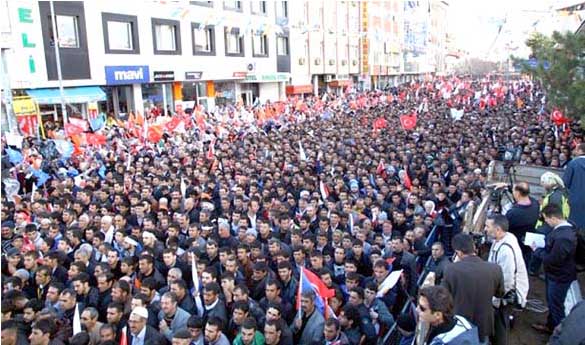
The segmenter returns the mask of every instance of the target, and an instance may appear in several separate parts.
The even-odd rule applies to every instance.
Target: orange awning
[[[289,95],[296,94],[313,93],[313,85],[309,84],[307,85],[290,85],[286,86],[286,94]]]

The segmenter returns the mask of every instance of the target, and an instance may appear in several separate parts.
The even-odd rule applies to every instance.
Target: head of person
[[[505,236],[507,232],[509,227],[509,223],[507,217],[501,214],[494,214],[489,216],[486,220],[485,227],[486,233],[489,237],[497,240],[501,240]]]
[[[80,316],[80,320],[81,324],[85,327],[85,329],[89,331],[93,330],[98,320],[99,314],[96,308],[90,307],[86,307],[83,311]]]
[[[562,223],[566,221],[565,217],[563,215],[562,208],[555,204],[548,204],[541,210],[541,214],[543,219],[547,224],[553,228]]]
[[[516,201],[520,201],[525,199],[529,197],[530,193],[530,189],[528,183],[524,182],[517,182],[513,187],[513,194],[514,198]]]
[[[143,330],[147,323],[148,317],[148,310],[144,307],[137,307],[132,310],[128,319],[128,326],[132,334],[137,335]]]
[[[176,294],[172,292],[166,292],[161,298],[161,309],[165,315],[170,316],[174,315],[178,307],[178,302]]]
[[[306,290],[308,291],[304,291],[301,295],[301,308],[303,312],[306,316],[307,315],[311,314],[315,309],[315,292],[312,290]]]
[[[280,342],[282,331],[282,324],[280,321],[272,320],[267,320],[264,325],[264,329],[265,345],[278,345]]]
[[[463,259],[463,258],[468,256],[475,255],[475,247],[473,239],[469,234],[461,233],[454,236],[452,240],[452,247],[456,254],[459,259]]]
[[[431,254],[434,260],[437,260],[444,256],[445,252],[444,251],[444,245],[441,243],[443,242],[434,242],[431,248]]]
[[[454,315],[454,311],[453,298],[447,289],[442,286],[429,286],[421,288],[419,294],[417,312],[420,319],[427,322],[434,327],[445,323],[453,319]]]
[[[255,334],[257,329],[257,325],[255,319],[251,317],[249,317],[243,322],[240,329],[241,337],[243,344],[248,345],[250,345],[254,343]]]
[[[203,291],[203,297],[204,303],[206,306],[210,306],[217,301],[218,298],[221,292],[221,289],[218,283],[214,282],[213,282],[206,284]]]
[[[124,305],[120,303],[115,302],[111,302],[108,306],[106,312],[106,318],[108,323],[112,325],[115,325],[119,323],[122,318],[124,314]]]
[[[216,341],[221,337],[222,333],[222,321],[220,318],[216,317],[210,317],[212,318],[208,319],[206,324],[205,325],[205,331],[204,336],[206,343],[212,343]]]
[[[338,338],[341,332],[341,326],[339,320],[331,317],[326,320],[326,321],[324,325],[324,329],[323,331],[325,340],[329,342],[334,341]]]
[[[1,343],[5,345],[17,345],[18,342],[19,324],[16,320],[8,320],[2,321],[1,328]]]
[[[204,323],[202,318],[196,315],[193,315],[188,319],[187,324],[187,329],[190,333],[192,339],[198,339],[202,336],[203,332]]]
[[[48,345],[50,341],[51,335],[56,329],[56,327],[53,320],[49,319],[43,319],[34,323],[30,334],[29,339],[31,345]]]
[[[188,345],[190,344],[192,339],[191,334],[188,329],[179,329],[178,331],[174,332],[172,339],[172,345]]]
[[[66,289],[61,292],[59,299],[61,309],[66,311],[71,310],[75,307],[77,295],[75,291],[72,289]]]
[[[102,342],[113,341],[117,340],[116,339],[116,327],[114,324],[106,323],[101,326],[99,332],[100,338]]]

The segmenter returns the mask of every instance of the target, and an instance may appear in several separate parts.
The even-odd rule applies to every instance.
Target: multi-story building
[[[256,101],[277,100],[285,97],[285,84],[289,82],[291,67],[287,1],[183,1],[179,2],[79,1],[54,2],[57,35],[53,31],[50,2],[29,0],[4,1],[1,6],[8,10],[4,18],[9,24],[3,25],[2,58],[7,69],[10,86],[18,94],[28,94],[38,101],[44,113],[56,113],[60,102],[55,47],[58,43],[65,99],[72,111],[87,114],[87,108],[98,102],[98,110],[118,115],[133,111],[143,112],[156,107],[160,110],[199,104],[209,107],[216,105],[241,103],[250,104]]]

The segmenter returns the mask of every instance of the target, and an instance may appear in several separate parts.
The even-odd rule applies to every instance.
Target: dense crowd
[[[247,107],[236,105],[209,110],[197,108],[183,114],[114,121],[73,134],[72,129],[51,128],[48,139],[2,140],[2,344],[119,344],[124,345],[171,344],[372,344],[392,330],[398,331],[400,344],[411,344],[417,334],[423,343],[478,343],[487,339],[504,345],[509,331],[504,306],[524,307],[528,291],[528,273],[538,275],[542,266],[551,290],[548,324],[535,326],[550,333],[566,315],[556,307],[574,279],[576,239],[572,226],[584,226],[585,193],[585,145],[579,123],[550,121],[545,96],[531,81],[443,79],[405,84],[382,91],[360,92],[350,89],[339,95],[329,94]],[[490,215],[485,229],[494,243],[487,262],[477,256],[473,237],[463,231],[487,187],[487,167],[494,160],[567,169],[564,178],[546,179],[547,201],[539,205],[522,182],[511,187],[516,201],[508,216]],[[544,249],[523,244],[527,232],[540,232],[548,238]],[[552,241],[558,235],[567,252],[560,258]],[[87,134],[104,136],[104,141],[77,140]],[[403,307],[412,301],[417,305],[416,313]],[[511,248],[510,252],[499,254],[499,246]]]

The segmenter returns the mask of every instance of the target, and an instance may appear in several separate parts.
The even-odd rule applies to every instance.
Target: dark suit
[[[146,330],[146,331],[144,339],[144,344],[146,345],[147,343],[151,344],[164,345],[168,345],[169,343],[165,337],[154,328],[152,326],[146,325],[145,324]],[[133,345],[133,338],[134,338],[131,334],[129,328],[127,332],[128,345]]]
[[[453,296],[454,304],[454,313],[463,316],[478,326],[480,339],[481,340],[494,335],[494,314],[492,304],[492,296],[501,297],[504,295],[504,284],[503,275],[500,265],[489,263],[476,256],[467,256],[460,261],[447,266],[445,269],[442,284],[450,291]]]
[[[218,299],[217,303],[213,308],[209,310],[205,309],[204,316],[204,321],[207,322],[207,320],[213,317],[218,317],[221,321],[222,319],[222,329],[225,329],[227,326],[229,318],[228,317],[226,308],[224,302],[220,299]]]

